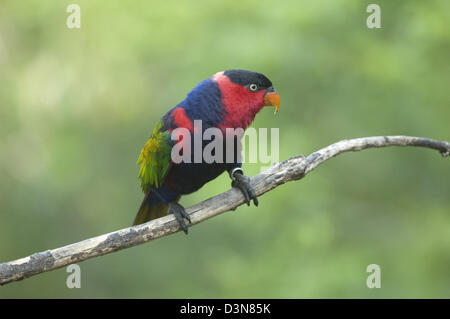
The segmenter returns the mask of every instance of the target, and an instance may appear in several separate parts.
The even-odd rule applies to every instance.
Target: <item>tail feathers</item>
[[[150,220],[155,219],[167,215],[168,207],[169,206],[160,201],[155,202],[155,198],[151,198],[154,196],[150,196],[151,192],[148,192],[145,196],[133,223],[133,225],[138,225],[146,222]]]

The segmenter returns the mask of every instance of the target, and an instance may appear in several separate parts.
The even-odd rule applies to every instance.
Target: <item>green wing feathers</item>
[[[169,130],[161,131],[163,124],[161,120],[154,130],[152,135],[143,148],[137,163],[140,167],[139,174],[138,176],[141,182],[141,187],[143,192],[146,193],[152,188],[157,188],[162,185],[171,165],[171,158],[172,142]]]

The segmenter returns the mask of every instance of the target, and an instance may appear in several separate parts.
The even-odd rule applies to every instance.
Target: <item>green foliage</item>
[[[450,62],[449,1],[377,1],[382,10],[382,29],[367,29],[366,24],[368,2],[323,0],[319,1],[143,1],[133,2],[81,0],[81,30],[66,28],[66,7],[74,1],[3,0],[0,4],[0,261],[8,261],[129,226],[143,198],[137,177],[136,159],[160,117],[201,80],[220,70],[239,67],[268,74],[281,96],[281,109],[275,118],[271,108],[261,110],[253,127],[280,127],[280,160],[299,154],[306,154],[341,139],[365,136],[403,134],[449,140],[450,136]],[[324,164],[302,181],[289,183],[261,197],[259,208],[245,206],[191,228],[188,238],[182,232],[147,244],[81,263],[82,289],[67,289],[65,268],[1,287],[0,298],[21,297],[91,297],[178,298],[251,297],[450,297],[450,163],[435,152],[413,148],[388,148],[345,154]],[[187,207],[229,188],[230,180],[224,175],[181,202]],[[382,267],[382,289],[366,288],[366,266],[375,263]],[[244,164],[246,174],[256,175],[264,164]]]

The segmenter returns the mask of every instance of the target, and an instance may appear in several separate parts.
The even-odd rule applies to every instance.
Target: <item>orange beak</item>
[[[273,87],[270,87],[264,96],[264,106],[275,106],[275,110],[274,114],[276,114],[278,112],[280,105],[280,97],[279,95]]]

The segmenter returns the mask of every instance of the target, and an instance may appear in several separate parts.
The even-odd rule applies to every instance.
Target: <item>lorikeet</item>
[[[242,164],[236,156],[232,157],[233,161],[225,160],[208,163],[202,159],[200,162],[190,161],[175,163],[172,157],[172,149],[175,144],[184,141],[172,139],[172,134],[176,129],[183,128],[194,134],[194,121],[202,120],[202,132],[209,128],[217,128],[224,132],[224,137],[227,128],[241,128],[245,130],[252,122],[256,114],[265,106],[275,106],[277,112],[280,104],[280,98],[269,79],[260,73],[243,70],[229,70],[216,73],[211,77],[200,82],[187,96],[184,100],[167,112],[159,122],[142,150],[138,161],[140,165],[139,178],[145,195],[134,222],[134,226],[168,214],[174,214],[183,231],[187,234],[187,228],[184,218],[190,222],[190,218],[178,201],[182,195],[189,194],[198,190],[206,183],[214,179],[225,171],[229,173],[232,180],[232,186],[241,190],[249,206],[251,200],[258,206],[258,201],[254,191],[250,185],[250,178],[244,175],[241,168]],[[191,152],[193,159],[195,151],[193,145],[185,151]],[[229,149],[225,145],[230,142],[223,140],[225,154]],[[206,143],[202,140],[201,150],[205,149]],[[232,142],[236,142],[235,136]]]

